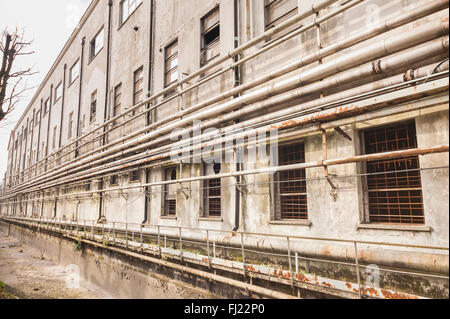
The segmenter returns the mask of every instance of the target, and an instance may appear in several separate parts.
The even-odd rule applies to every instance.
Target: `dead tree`
[[[23,97],[23,93],[31,88],[27,87],[27,83],[23,83],[23,80],[30,75],[34,74],[31,67],[21,70],[16,70],[14,63],[19,56],[34,54],[34,51],[29,51],[28,49],[32,42],[28,42],[24,41],[24,33],[17,30],[11,34],[5,29],[0,36],[0,50],[1,54],[0,59],[1,64],[0,71],[0,122],[9,114],[13,111],[16,105]]]

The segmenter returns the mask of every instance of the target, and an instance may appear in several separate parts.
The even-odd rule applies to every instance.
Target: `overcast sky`
[[[6,28],[14,31],[16,27],[24,30],[25,34],[26,40],[33,40],[31,50],[36,52],[33,55],[21,57],[15,66],[17,70],[33,66],[33,70],[39,73],[28,78],[28,86],[37,88],[26,92],[26,98],[17,105],[15,112],[11,114],[8,118],[0,123],[0,181],[3,179],[7,163],[7,147],[10,133],[13,128],[25,109],[66,42],[77,25],[81,17],[89,5],[90,0],[0,0],[0,30],[2,31]]]

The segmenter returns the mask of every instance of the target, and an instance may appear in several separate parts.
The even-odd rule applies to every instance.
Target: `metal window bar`
[[[375,223],[402,224],[425,224],[419,160],[418,156],[407,157],[407,158],[383,160],[368,162],[364,165],[368,174],[366,178],[369,221]],[[386,126],[364,131],[364,145],[366,154],[380,153],[417,148],[417,143],[415,122],[411,121],[390,126]],[[378,173],[375,175],[369,175],[374,173]]]

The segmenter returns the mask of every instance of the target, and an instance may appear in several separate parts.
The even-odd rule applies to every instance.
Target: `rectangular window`
[[[203,181],[203,193],[204,197],[203,216],[206,217],[219,217],[222,215],[221,194],[221,179],[217,178]],[[217,163],[212,164],[204,164],[204,172],[205,176],[208,176],[218,174],[221,172],[221,164]]]
[[[78,77],[79,76],[80,68],[79,60],[77,60],[71,68],[70,71],[70,77],[69,82],[70,84],[74,82]]]
[[[134,182],[140,182],[141,177],[140,174],[140,170],[135,170],[130,173],[130,182],[136,183]]]
[[[422,193],[420,168],[418,155],[405,158],[372,161],[365,163],[366,176],[365,204],[368,221],[374,223],[405,224],[425,224]],[[364,148],[365,154],[371,154],[396,151],[417,148],[417,143],[415,121],[367,130],[363,132]]]
[[[30,135],[33,131],[34,125],[34,119],[32,119],[30,120],[29,129],[29,133]]]
[[[298,13],[298,0],[265,0],[265,31],[287,20],[292,17]],[[276,39],[274,38],[279,38],[293,30],[296,26],[295,25],[279,33],[268,41]]]
[[[103,47],[104,41],[104,29],[102,28],[101,30],[90,43],[90,60],[92,60],[99,52]]]
[[[142,2],[142,0],[122,0],[120,3],[120,23],[118,24],[122,25],[126,20],[136,9]]]
[[[143,67],[140,67],[139,69],[135,71],[133,76],[134,80],[133,91],[133,105],[137,104],[143,100],[143,93],[144,89],[143,86],[144,82],[144,78]]]
[[[178,80],[178,43],[176,39],[174,42],[173,42],[165,48],[165,68],[164,87],[167,87]]]
[[[73,113],[72,111],[69,115],[68,130],[68,139],[71,139],[72,138],[73,130]]]
[[[119,180],[118,175],[114,175],[110,177],[110,185],[117,185],[119,184]]]
[[[91,190],[91,181],[88,181],[85,185],[85,191],[87,191],[87,192]]]
[[[274,205],[275,209],[275,220],[297,220],[308,219],[306,182],[306,169],[298,169],[296,170],[291,170],[278,172],[274,175],[275,197],[275,201]],[[294,144],[283,145],[279,147],[279,166],[303,163],[305,162],[304,143],[296,143]]]
[[[115,117],[120,114],[121,114],[121,102],[122,88],[122,84],[120,84],[116,86],[114,90],[114,101],[113,112],[112,116]]]
[[[52,149],[54,150],[56,147],[57,130],[57,126],[56,125],[53,129],[53,136]]]
[[[205,66],[210,61],[220,55],[220,13],[219,6],[216,7],[204,17],[201,20],[201,67]]]
[[[54,105],[62,96],[62,82],[60,82],[55,89],[55,100]]]
[[[177,183],[170,184],[164,185],[164,207],[163,216],[176,216],[177,188]],[[176,167],[172,167],[165,170],[165,181],[173,181],[177,179]]]
[[[41,112],[39,109],[36,113],[36,115],[35,122],[37,126],[40,122]]]
[[[45,101],[44,106],[44,115],[45,115],[49,112],[50,108],[50,98],[49,98]]]
[[[96,116],[97,98],[97,91],[96,91],[91,94],[91,99],[90,116],[90,122],[92,122],[96,120]]]

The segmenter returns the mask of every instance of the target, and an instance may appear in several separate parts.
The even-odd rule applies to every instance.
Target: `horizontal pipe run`
[[[307,124],[306,120],[302,119],[297,121],[290,120],[284,123],[280,123],[279,126],[281,128],[287,128],[297,126],[301,124]],[[258,134],[261,132],[267,132],[274,126],[270,125],[266,126],[253,131],[254,134]],[[247,132],[239,134],[241,135],[230,136],[229,139],[242,138],[247,136],[253,132],[251,131]],[[419,93],[422,90],[426,91],[426,89],[421,89],[421,86],[426,85],[424,86],[434,87],[437,85],[433,82],[434,83],[426,83],[417,87]],[[222,142],[220,143],[226,142],[226,139],[216,140],[206,145],[212,145],[215,143]],[[142,164],[151,160],[155,160],[158,158],[148,158],[146,155],[146,159],[140,162]],[[116,170],[117,168],[111,167],[111,163],[107,166],[112,168],[108,170]],[[97,169],[92,170],[100,173]],[[399,95],[403,95],[406,93],[402,93]],[[382,100],[378,98],[379,102]],[[335,114],[332,111],[331,114]],[[407,82],[408,89],[409,87]],[[202,145],[202,147],[206,144]],[[439,87],[439,85],[436,86]],[[122,167],[125,168],[125,166]],[[425,72],[427,71],[422,71]]]
[[[123,154],[123,150],[134,145],[138,145],[152,138],[168,132],[173,129],[189,123],[194,120],[207,118],[236,107],[241,103],[245,104],[250,103],[257,99],[263,98],[276,92],[282,92],[287,90],[292,87],[316,80],[322,76],[331,74],[365,61],[377,56],[395,52],[403,48],[434,37],[443,33],[448,33],[448,23],[439,21],[438,23],[429,24],[424,26],[410,37],[395,37],[373,45],[366,48],[362,51],[353,52],[340,58],[332,63],[323,64],[306,72],[273,85],[242,96],[232,101],[185,118],[178,122],[156,130],[151,132],[140,138],[136,139],[118,147],[108,150],[89,159],[89,163],[96,159],[119,151]],[[58,172],[51,174],[47,177],[55,176]],[[78,168],[85,160],[76,165]],[[66,170],[71,169],[71,165]]]
[[[304,10],[292,17],[251,40],[237,48],[229,52],[224,56],[214,60],[209,63],[195,72],[171,85],[154,95],[133,106],[126,111],[118,115],[103,123],[103,124],[87,133],[83,136],[78,138],[63,148],[66,148],[77,143],[88,136],[112,123],[121,117],[131,112],[136,110],[140,107],[150,103],[159,97],[174,90],[178,91],[178,87],[183,85],[206,72],[207,71],[240,54],[257,44],[286,29],[298,22],[340,0],[322,0],[317,3],[310,6],[310,8]],[[50,157],[48,157],[40,161],[42,162],[46,161]],[[37,165],[38,163],[33,164]]]

